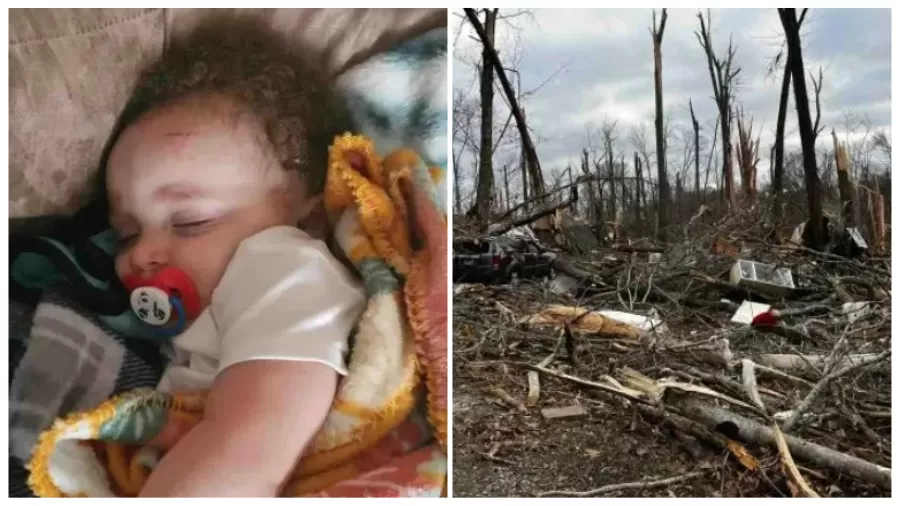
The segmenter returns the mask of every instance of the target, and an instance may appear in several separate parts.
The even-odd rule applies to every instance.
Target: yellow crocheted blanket
[[[282,495],[439,495],[446,478],[447,391],[446,328],[433,322],[446,310],[429,297],[427,272],[432,262],[446,262],[446,258],[430,258],[429,249],[415,249],[416,233],[411,224],[410,187],[415,186],[435,204],[434,179],[440,172],[428,169],[414,151],[399,149],[382,158],[377,156],[371,140],[349,134],[336,138],[330,150],[325,202],[334,221],[337,243],[366,282],[367,306],[359,322],[349,364],[349,374],[343,379],[331,411],[309,451],[300,461]],[[140,388],[118,396],[89,411],[66,416],[42,434],[29,463],[29,486],[41,497],[136,496],[161,455],[146,444],[171,423],[195,423],[201,420],[206,393],[170,394]],[[395,481],[381,485],[364,477],[379,470]],[[377,490],[380,485],[391,492]]]

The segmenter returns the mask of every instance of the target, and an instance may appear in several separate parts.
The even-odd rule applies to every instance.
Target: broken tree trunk
[[[587,178],[588,196],[589,209],[588,216],[589,223],[594,223],[596,219],[595,212],[595,198],[594,179],[590,171],[588,155],[588,150],[583,148],[582,171]]]
[[[822,208],[820,183],[816,164],[815,143],[816,133],[810,114],[800,36],[800,23],[798,22],[795,9],[778,9],[779,14],[786,38],[789,57],[787,62],[791,71],[801,144],[809,214],[809,219],[806,227],[809,231],[809,248],[820,251],[824,248],[826,236],[822,220],[823,214]]]
[[[666,242],[666,233],[669,217],[669,188],[667,175],[665,149],[665,138],[663,120],[662,67],[661,46],[667,19],[667,10],[663,8],[659,25],[657,28],[655,9],[653,13],[653,27],[652,32],[654,63],[655,113],[656,146],[659,195],[657,218],[658,230],[658,240]]]
[[[603,194],[604,183],[606,179],[602,174],[602,168],[599,160],[595,158],[593,162],[596,173],[593,177],[596,179],[596,185],[597,195],[595,212],[594,213],[595,217],[594,224],[602,227],[603,225],[605,213],[603,206],[604,199]]]
[[[712,163],[716,149],[718,139],[719,125],[719,115],[717,114],[713,131],[713,141],[710,150],[705,171],[704,186],[704,194],[703,203],[706,204],[705,191],[709,184],[709,178],[712,167]],[[717,170],[715,174],[719,174]]]
[[[520,136],[525,146],[528,171],[532,180],[533,190],[532,198],[539,202],[543,202],[545,187],[540,163],[523,115],[519,107],[517,99],[493,44],[493,37],[489,38],[477,15],[475,9],[467,8],[465,10],[467,16],[483,45],[486,55],[491,61],[512,109]]]
[[[692,105],[692,102],[689,98],[689,106],[694,134],[694,147],[695,155],[694,153],[695,171],[695,194],[697,199],[701,199],[700,186],[700,168],[699,135],[699,129],[700,131],[699,123],[695,115]]]
[[[641,159],[636,151],[634,155],[635,159],[635,169],[637,181],[636,188],[635,215],[637,223],[641,223],[641,201],[643,190],[643,180],[642,176]]]
[[[520,139],[520,169],[522,176],[522,184],[523,200],[526,204],[524,208],[525,212],[528,212],[529,192],[529,185],[528,168],[526,160],[527,157],[524,140]],[[523,118],[525,117],[525,112],[523,108],[521,111]]]
[[[757,182],[756,182],[758,158],[759,142],[753,140],[752,135],[753,124],[751,118],[749,124],[744,124],[745,116],[742,107],[740,112],[736,114],[738,125],[738,161],[739,169],[741,174],[744,196],[751,205],[756,199]]]
[[[887,468],[790,435],[784,435],[792,456],[830,470],[838,474],[849,475],[866,482],[874,484],[887,490],[891,490],[891,469]],[[697,400],[686,396],[676,399],[672,396],[666,401],[683,416],[711,428],[718,427],[724,424],[733,424],[737,429],[738,438],[748,443],[777,449],[777,443],[774,432],[771,428],[732,412]]]
[[[842,207],[841,212],[844,227],[850,227],[857,226],[855,219],[855,208],[853,183],[850,174],[850,159],[845,147],[838,139],[833,128],[832,133],[834,147],[835,163],[837,169],[839,194]]]
[[[788,59],[785,64],[780,96],[776,127],[774,150],[774,166],[772,180],[772,187],[774,206],[774,210],[776,226],[781,223],[784,215],[783,210],[782,195],[784,180],[784,138],[785,124],[790,88],[791,70],[789,61],[790,55],[788,52]]]
[[[675,190],[675,197],[670,207],[670,211],[676,223],[680,221],[680,216],[681,204],[683,197],[683,181],[681,177],[681,173],[676,173]]]
[[[615,125],[614,124],[605,131],[605,140],[607,156],[607,176],[609,180],[610,193],[608,213],[610,217],[615,217],[617,208],[616,203],[616,188],[613,146],[612,129]]]
[[[493,68],[490,64],[489,52],[488,48],[492,46],[494,38],[497,9],[485,9],[485,22],[482,30],[484,47],[482,53],[482,60],[480,76],[481,120],[480,154],[476,200],[474,212],[482,226],[488,223],[490,219],[491,203],[493,191],[493,168],[492,163],[493,141]],[[476,13],[473,11],[472,15],[474,22],[481,26]]]
[[[695,34],[707,57],[708,68],[714,93],[714,98],[719,114],[722,139],[722,152],[723,164],[722,175],[724,180],[722,184],[722,197],[727,206],[733,207],[735,198],[733,173],[731,132],[732,120],[731,102],[734,80],[740,72],[739,68],[731,69],[736,51],[730,42],[724,61],[717,58],[711,41],[711,20],[708,27],[702,13],[698,13],[700,24],[700,32]],[[710,19],[709,9],[706,18]]]

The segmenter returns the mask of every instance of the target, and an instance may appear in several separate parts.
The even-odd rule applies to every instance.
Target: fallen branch
[[[650,481],[642,481],[616,484],[603,486],[596,489],[584,491],[564,491],[566,490],[542,492],[537,497],[557,496],[578,497],[588,497],[627,490],[639,490],[662,487],[686,481],[704,475],[704,472],[692,472],[680,476]]]
[[[790,481],[799,488],[802,493],[807,497],[819,498],[820,497],[804,478],[795,464],[789,449],[784,435],[777,425],[773,425],[772,431],[775,437],[777,447]]]
[[[872,365],[887,360],[891,355],[891,351],[887,350],[867,359],[862,360],[829,373],[824,376],[806,396],[792,413],[782,426],[784,431],[790,431],[796,423],[809,408],[815,399],[828,385],[833,380],[867,366]]]
[[[558,204],[546,206],[523,217],[504,224],[499,224],[491,225],[487,231],[488,235],[500,235],[513,229],[522,226],[527,225],[542,218],[550,215],[554,213],[558,210],[569,206],[574,203],[574,199],[570,199]]]
[[[556,270],[563,273],[586,282],[602,287],[606,287],[610,286],[600,278],[578,267],[573,263],[563,258],[556,257],[551,266]],[[619,291],[624,291],[628,288],[624,288]]]
[[[786,435],[785,439],[789,449],[793,456],[821,467],[829,469],[838,474],[845,474],[888,490],[891,490],[891,469],[851,456],[794,436]],[[672,396],[668,405],[675,409],[682,415],[708,427],[716,427],[725,424],[732,424],[736,427],[739,439],[752,444],[776,448],[777,443],[772,429],[755,421],[721,408],[700,402],[684,395],[678,401]]]
[[[525,406],[532,407],[536,405],[540,396],[540,380],[538,371],[530,370],[527,374],[528,387],[529,387]],[[564,333],[560,332],[559,336],[552,352],[539,363],[537,367],[545,368],[554,360],[563,340]]]
[[[788,371],[794,374],[801,374],[820,373],[827,362],[827,356],[819,355],[772,354],[763,354],[758,356],[756,362],[759,364],[784,371]],[[867,363],[880,354],[868,353],[870,354],[860,354],[848,355],[844,357],[835,366],[841,368],[860,363]],[[889,372],[890,368],[878,368]]]
[[[885,443],[879,435],[873,430],[868,425],[860,414],[843,405],[838,409],[849,419],[850,419],[854,427],[858,427],[868,440],[874,444],[880,450],[884,450]],[[887,450],[890,452],[889,444]]]
[[[743,385],[749,398],[763,413],[768,413],[760,395],[757,385],[755,370],[755,365],[752,361],[745,359],[741,360],[742,368],[742,375]]]
[[[541,199],[536,198],[532,199],[529,199],[519,203],[510,208],[501,215],[491,220],[491,224],[500,223],[504,222],[515,214],[518,210],[533,204],[538,203]],[[548,190],[543,196],[546,198],[563,191],[572,188],[584,183],[588,178],[585,176],[579,176],[574,182]]]
[[[618,395],[638,404],[654,405],[652,401],[641,397],[635,393],[629,392],[623,389],[608,385],[587,380],[541,367],[525,363],[507,362],[511,365],[515,365],[523,367],[551,376],[573,382],[580,385],[595,388],[611,394]]]
[[[777,378],[787,380],[806,385],[810,387],[814,386],[814,383],[806,380],[786,373],[778,369],[766,366],[758,363],[754,363],[754,368],[756,372],[761,373]]]
[[[630,245],[618,244],[611,247],[616,251],[626,253],[664,253],[666,248],[655,246],[636,246]]]
[[[801,245],[791,244],[790,246],[782,245],[773,245],[778,248],[785,250],[797,250],[826,259],[832,260],[853,265],[855,267],[886,277],[890,280],[891,276],[891,272],[856,261],[852,261],[844,257],[838,255],[825,252],[821,252]]]
[[[528,412],[527,407],[522,403],[513,397],[509,394],[498,387],[494,387],[487,390],[487,392],[491,394],[508,406],[516,408],[519,412]]]

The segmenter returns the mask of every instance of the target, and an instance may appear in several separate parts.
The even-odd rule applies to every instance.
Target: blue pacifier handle
[[[182,332],[184,329],[186,322],[186,317],[184,309],[180,299],[176,296],[171,296],[169,300],[178,317],[177,321],[174,327],[168,327],[162,326],[153,328],[153,333],[161,337],[172,337]]]

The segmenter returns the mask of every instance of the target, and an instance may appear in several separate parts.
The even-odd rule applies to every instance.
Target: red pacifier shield
[[[122,280],[130,295],[132,308],[141,320],[153,326],[161,326],[168,322],[173,315],[173,308],[170,298],[175,297],[181,302],[187,319],[192,320],[199,316],[200,310],[200,301],[196,289],[187,274],[179,269],[172,267],[165,267],[152,277],[146,278],[134,275],[127,276]]]

